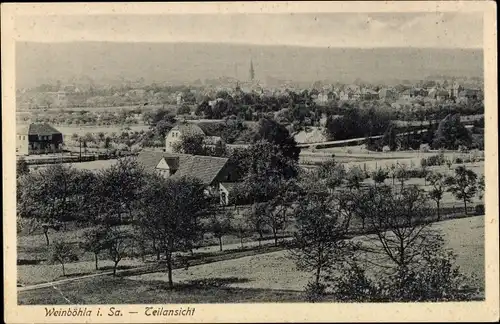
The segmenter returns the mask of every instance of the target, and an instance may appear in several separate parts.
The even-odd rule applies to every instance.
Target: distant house
[[[182,105],[184,102],[183,94],[182,93],[178,93],[176,96],[176,101],[177,105]]]
[[[456,98],[459,97],[460,91],[461,93],[464,89],[459,83],[455,82],[450,90],[450,95],[452,98]]]
[[[468,103],[470,99],[471,100],[478,100],[480,93],[481,92],[477,89],[465,89],[461,91],[456,98],[456,101],[459,102]]]
[[[156,172],[166,178],[175,179],[179,179],[183,177],[187,177],[196,179],[206,186],[206,193],[213,195],[220,195],[220,184],[232,182],[236,180],[232,171],[233,169],[229,164],[227,158],[223,158],[207,156],[168,153],[152,151],[141,151],[137,158],[138,162],[143,165],[146,171],[151,172]]]
[[[207,136],[206,132],[199,126],[193,123],[186,122],[177,125],[172,128],[167,134],[165,138],[165,152],[173,152],[175,144],[181,141],[182,136],[192,136],[199,135],[204,138],[204,144],[209,145],[214,145],[221,141],[221,138],[217,136]]]
[[[63,136],[58,130],[47,124],[31,124],[26,127],[22,127],[17,130],[16,145],[16,150],[18,154],[28,155],[31,154],[36,154],[53,153],[62,152]]]
[[[342,90],[339,95],[339,99],[343,101],[346,101],[355,99],[354,96],[354,92],[347,89],[346,90]]]
[[[401,93],[400,98],[404,100],[410,100],[411,98],[411,93],[410,89],[407,89],[405,90]]]
[[[314,100],[316,104],[322,105],[327,104],[330,99],[333,99],[326,93],[320,93],[316,96],[318,97]]]
[[[436,99],[439,101],[444,101],[450,98],[450,95],[448,91],[444,90],[438,90],[436,94]]]
[[[428,92],[427,97],[431,98],[432,99],[436,99],[437,94],[438,90],[435,88],[431,88]]]
[[[379,98],[379,93],[371,89],[363,89],[360,94],[360,98],[363,100],[378,100]]]
[[[395,100],[397,97],[396,93],[392,89],[386,88],[384,88],[379,90],[379,97],[380,99],[389,100]]]

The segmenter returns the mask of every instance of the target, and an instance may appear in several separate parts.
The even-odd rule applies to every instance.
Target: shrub
[[[324,284],[311,281],[306,286],[304,292],[307,301],[312,302],[317,302],[322,300],[326,294],[326,290],[327,286]]]
[[[332,295],[336,301],[351,302],[359,302],[376,301],[379,294],[375,283],[366,276],[365,271],[355,263],[341,268],[338,276],[332,277],[327,276],[327,281],[331,283],[327,286],[332,289]]]
[[[406,171],[408,175],[409,178],[424,178],[428,175],[429,171],[425,169],[411,169]]]
[[[460,157],[458,157],[455,159],[455,163],[457,164],[461,164],[464,163],[464,159],[463,161]]]
[[[484,215],[485,213],[485,208],[484,204],[479,204],[475,206],[475,214],[478,215]]]
[[[445,161],[444,155],[441,151],[438,155],[434,155],[427,158],[428,159],[423,158],[426,160],[426,166],[437,166],[444,165],[446,160]]]
[[[429,144],[421,144],[420,147],[420,151],[423,152],[429,152],[430,148]]]
[[[372,279],[367,277],[364,270],[355,262],[347,266],[342,267],[338,273],[331,277],[327,277],[328,287],[331,287],[333,296],[337,301],[350,302],[418,302],[457,301],[470,300],[477,295],[478,290],[470,285],[475,283],[473,278],[468,278],[462,275],[459,268],[455,263],[455,254],[441,250],[423,252],[418,266],[407,268],[398,268],[393,274],[384,274],[380,273]]]

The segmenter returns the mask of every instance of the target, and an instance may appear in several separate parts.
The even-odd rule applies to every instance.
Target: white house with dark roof
[[[222,139],[218,136],[209,136],[201,127],[194,123],[184,122],[173,127],[167,134],[165,138],[165,152],[169,153],[173,153],[174,151],[175,144],[180,142],[183,136],[195,136],[197,135],[202,136],[206,145],[216,145]]]
[[[220,184],[233,182],[236,180],[232,172],[233,168],[228,163],[228,159],[217,157],[170,153],[151,151],[141,151],[137,158],[138,162],[142,164],[146,171],[151,172],[157,172],[166,178],[177,179],[184,177],[188,177],[197,179],[207,187],[207,193],[220,195]]]
[[[56,153],[62,151],[63,137],[62,133],[53,127],[47,124],[30,124],[23,127],[19,127],[16,131],[16,153],[24,155],[50,153]]]
[[[197,125],[192,123],[183,123],[175,126],[168,132],[165,138],[165,152],[173,152],[175,144],[181,141],[182,136],[187,136],[200,135],[204,137],[206,136],[205,132]]]

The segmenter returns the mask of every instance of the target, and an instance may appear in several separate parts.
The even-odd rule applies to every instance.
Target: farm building
[[[27,126],[18,128],[16,133],[16,153],[24,155],[36,154],[55,153],[62,151],[63,137],[62,133],[53,127],[47,124],[31,124]]]
[[[165,138],[165,152],[173,153],[175,144],[181,141],[182,136],[188,136],[199,135],[204,137],[205,144],[209,144],[214,145],[221,140],[220,137],[214,136],[207,136],[206,132],[199,126],[193,123],[184,122],[173,127],[167,134]]]
[[[232,167],[228,163],[228,159],[224,158],[205,156],[169,153],[150,151],[142,151],[138,156],[138,160],[144,167],[148,171],[155,171],[167,178],[176,179],[184,177],[190,177],[200,180],[207,188],[207,193],[220,195],[220,183],[234,182],[236,179],[232,171]]]

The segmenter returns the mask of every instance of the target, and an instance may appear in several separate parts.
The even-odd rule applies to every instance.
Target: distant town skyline
[[[308,47],[345,47],[368,48],[401,47],[448,48],[483,48],[483,20],[482,13],[474,12],[437,12],[389,13],[322,13],[270,14],[197,14],[125,15],[82,15],[18,16],[15,23],[16,41],[54,42],[103,41],[107,42],[204,43],[216,43],[301,46]]]

